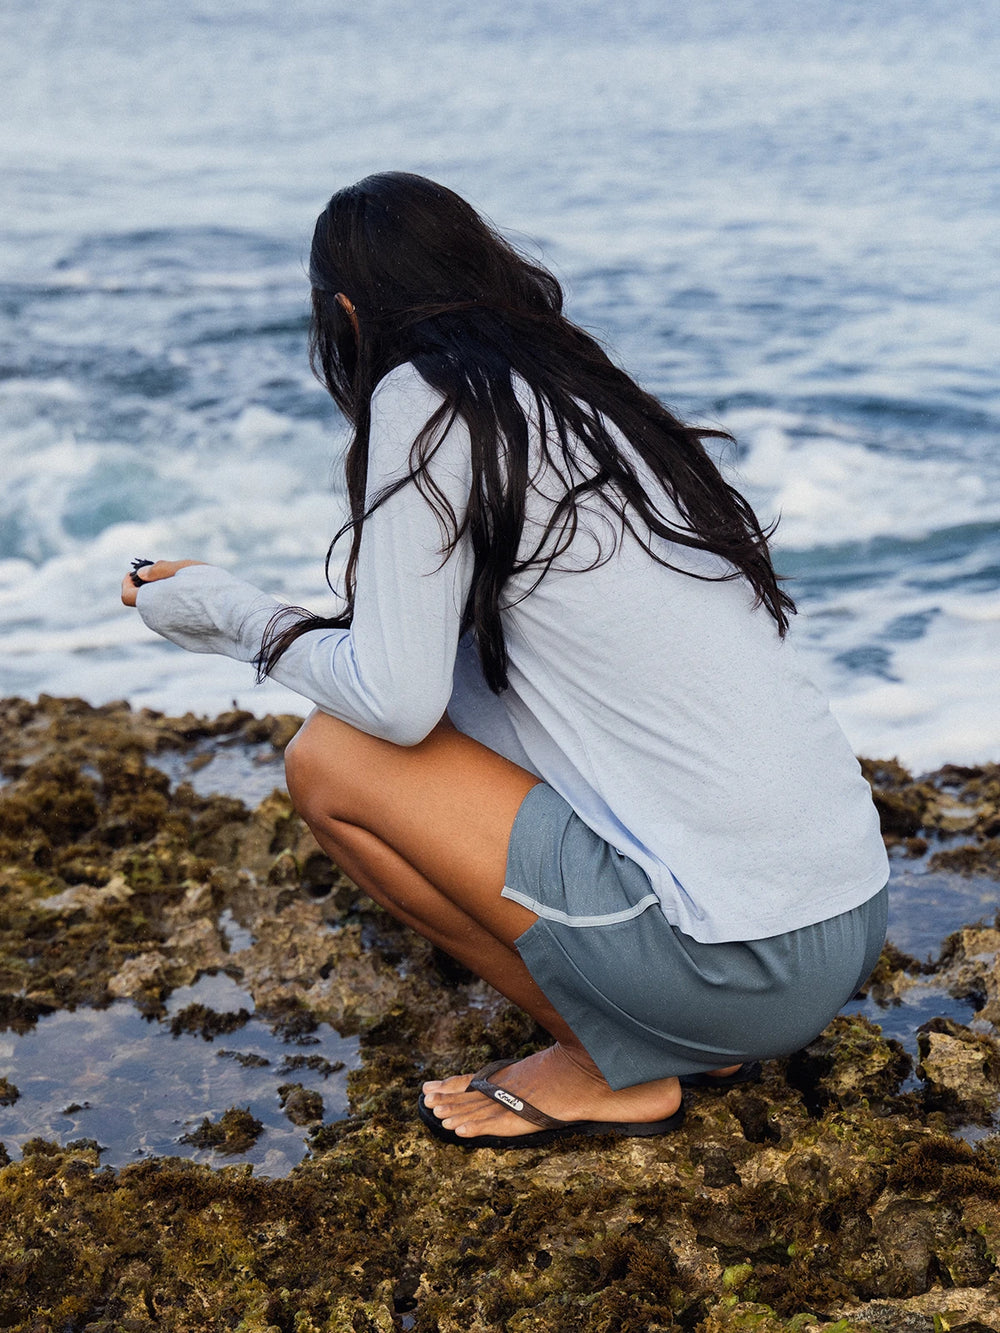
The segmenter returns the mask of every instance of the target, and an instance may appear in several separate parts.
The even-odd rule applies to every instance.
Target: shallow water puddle
[[[285,791],[284,767],[281,756],[269,742],[251,743],[241,737],[221,738],[212,736],[204,739],[180,751],[165,751],[147,756],[147,763],[168,776],[173,787],[185,781],[200,796],[223,794],[239,798],[251,809],[267,797],[276,789]]]
[[[1000,884],[991,878],[928,870],[927,859],[891,859],[888,940],[900,949],[921,961],[936,959],[947,936],[965,925],[992,921],[1000,908]],[[917,1028],[935,1017],[946,1017],[976,1029],[975,1010],[970,1002],[952,996],[931,978],[915,984],[889,1005],[879,1005],[871,996],[850,1002],[842,1012],[861,1013],[880,1026],[885,1037],[898,1040],[917,1063]],[[918,1086],[912,1076],[907,1086]]]
[[[897,1040],[916,1063],[918,1059],[917,1040],[917,1027],[937,1017],[951,1018],[957,1023],[975,1028],[975,1012],[970,1003],[954,998],[940,988],[927,983],[919,983],[905,992],[898,1002],[887,1006],[878,1005],[870,996],[850,1002],[841,1012],[848,1014],[860,1013],[879,1026],[885,1038]],[[914,1088],[920,1084],[912,1075],[904,1086]]]
[[[1000,908],[1000,882],[986,875],[964,876],[954,872],[928,870],[926,857],[912,860],[893,857],[891,861],[888,937],[898,948],[922,961],[937,956],[945,937],[964,926],[980,922],[992,923]]]
[[[975,1031],[993,1034],[990,1024],[976,1018],[971,1003],[956,998],[939,988],[927,983],[920,983],[907,990],[897,1003],[880,1007],[870,996],[850,1002],[842,1012],[850,1014],[860,1013],[879,1026],[885,1038],[897,1040],[912,1058],[914,1069],[901,1085],[901,1091],[916,1091],[925,1086],[915,1072],[919,1059],[917,1029],[924,1023],[938,1017],[949,1018]],[[996,1114],[987,1124],[969,1123],[953,1129],[956,1136],[972,1144],[996,1133],[1000,1122]]]
[[[21,1094],[13,1105],[0,1107],[0,1137],[13,1157],[26,1140],[39,1136],[65,1144],[81,1138],[95,1140],[102,1146],[101,1164],[119,1167],[151,1155],[173,1155],[216,1164],[251,1162],[257,1175],[283,1176],[306,1154],[308,1128],[292,1123],[281,1108],[278,1087],[295,1083],[322,1096],[324,1123],[341,1118],[347,1113],[346,1076],[359,1062],[357,1037],[344,1038],[322,1023],[305,1044],[283,1041],[255,1016],[233,1031],[213,1039],[185,1031],[171,1034],[171,1019],[191,1004],[201,1004],[223,1015],[254,1010],[250,996],[231,978],[219,973],[171,994],[164,1021],[148,1020],[128,1001],[117,1001],[105,1010],[60,1011],[41,1018],[26,1036],[0,1032],[0,1066]],[[230,1154],[180,1141],[183,1135],[195,1132],[205,1117],[214,1122],[230,1107],[246,1108],[265,1128],[245,1152]]]

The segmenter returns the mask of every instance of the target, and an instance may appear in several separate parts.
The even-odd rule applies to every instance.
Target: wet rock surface
[[[197,1129],[181,1137],[181,1141],[229,1155],[241,1154],[255,1143],[263,1129],[262,1123],[251,1115],[248,1108],[234,1108],[227,1109],[214,1123],[206,1117]]]
[[[30,1140],[0,1171],[0,1327],[29,1333],[122,1330],[384,1330],[728,1333],[745,1330],[912,1333],[1000,1330],[1000,1140],[992,1133],[1000,1092],[1000,931],[992,917],[954,932],[934,960],[888,947],[869,985],[869,1011],[843,1013],[804,1052],[767,1066],[761,1084],[690,1094],[685,1127],[664,1139],[572,1142],[564,1150],[458,1151],[427,1138],[413,1112],[420,1081],[534,1049],[544,1038],[528,1019],[371,905],[321,854],[279,790],[250,810],[231,796],[204,795],[177,779],[185,758],[240,746],[281,780],[280,753],[297,721],[231,713],[210,722],[46,698],[0,704],[0,1028],[15,1037],[51,1012],[127,999],[151,1015],[165,1016],[172,993],[214,973],[234,978],[271,1029],[291,1044],[279,1070],[286,1113],[309,1139],[309,1156],[284,1179],[262,1179],[228,1153],[254,1122],[240,1106],[202,1126],[218,1154],[218,1166],[159,1156],[112,1171],[93,1140]],[[994,898],[1000,816],[1000,769],[947,769],[918,781],[894,763],[867,764],[896,866],[929,865],[935,875],[980,878]],[[349,1116],[322,1124],[324,1098],[301,1084],[310,1066],[310,1039],[321,1023],[361,1034],[362,1065],[349,1075]],[[189,1039],[237,1042],[245,1016],[188,1004],[171,1016]],[[927,990],[943,1002],[908,1044],[884,1035],[871,1013],[890,1015]],[[957,1003],[969,1021],[946,1016]]]

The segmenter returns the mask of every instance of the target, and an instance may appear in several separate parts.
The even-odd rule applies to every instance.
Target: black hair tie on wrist
[[[153,565],[155,562],[151,560],[138,558],[131,561],[132,566],[130,576],[131,580],[136,588],[140,588],[146,584],[148,580],[139,579],[138,570],[142,568]]]

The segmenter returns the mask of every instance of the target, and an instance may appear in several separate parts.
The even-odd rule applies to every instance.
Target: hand
[[[190,560],[168,561],[161,560],[150,565],[142,566],[137,575],[142,582],[150,582],[172,577],[180,569],[189,566],[207,563],[202,561]],[[135,607],[139,590],[134,583],[130,571],[122,580],[121,600],[126,606]]]

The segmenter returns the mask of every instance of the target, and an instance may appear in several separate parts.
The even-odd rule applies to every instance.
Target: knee
[[[288,793],[296,812],[312,827],[333,813],[339,785],[337,775],[342,766],[338,761],[337,749],[322,722],[322,715],[313,714],[303,725],[286,747],[284,757],[285,776]]]
[[[332,821],[355,823],[369,807],[372,795],[383,777],[385,743],[375,739],[344,722],[316,709],[306,720],[285,750],[285,771],[287,788],[295,810],[314,831]]]

